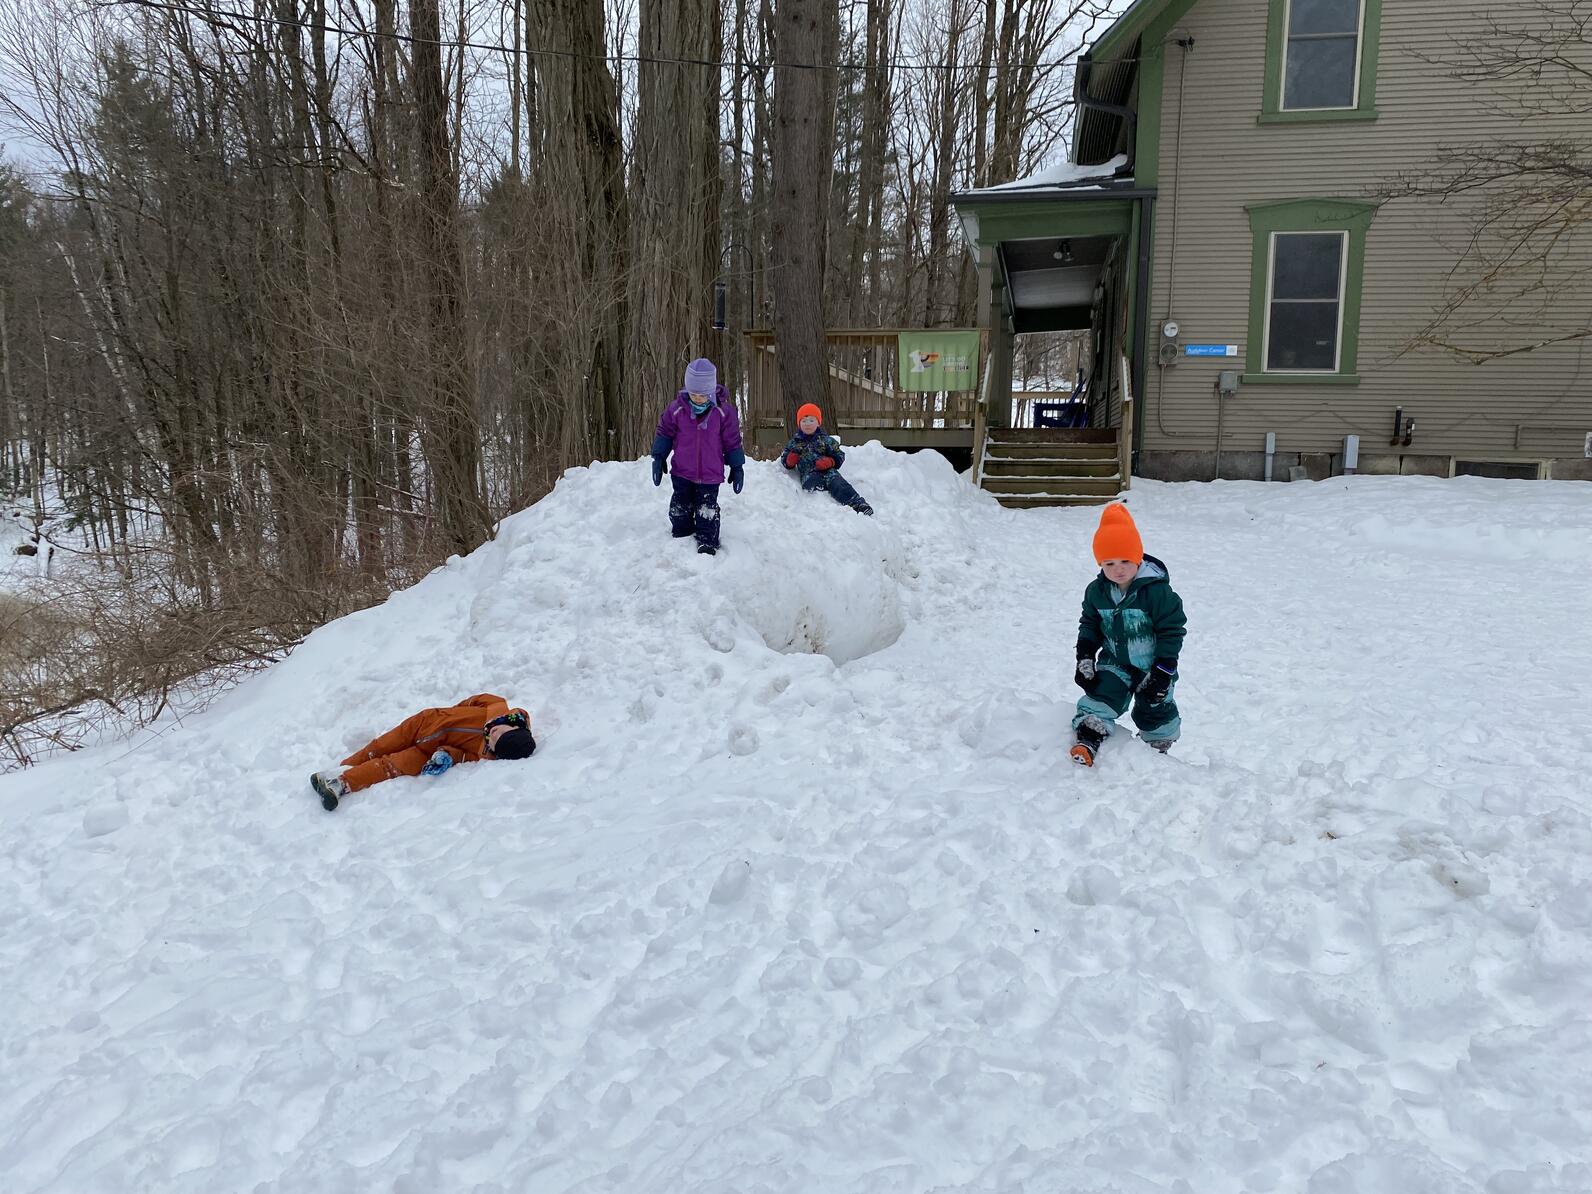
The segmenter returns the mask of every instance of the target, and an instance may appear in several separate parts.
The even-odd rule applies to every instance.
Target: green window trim
[[[1252,260],[1248,333],[1242,381],[1246,384],[1306,384],[1353,385],[1359,382],[1357,357],[1366,236],[1377,205],[1347,198],[1310,198],[1247,205],[1252,238]],[[1280,232],[1347,232],[1337,370],[1330,372],[1267,372],[1264,368],[1266,346],[1264,341],[1271,267],[1271,236]]]
[[[1379,48],[1382,0],[1363,0],[1359,46],[1359,67],[1356,105],[1352,108],[1291,110],[1282,108],[1282,95],[1289,0],[1268,0],[1268,17],[1262,110],[1257,119],[1258,124],[1313,124],[1370,121],[1377,119],[1375,89]]]

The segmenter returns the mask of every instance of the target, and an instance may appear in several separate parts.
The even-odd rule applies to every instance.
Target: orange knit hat
[[[1093,539],[1093,553],[1098,564],[1111,559],[1121,559],[1140,564],[1145,556],[1140,534],[1126,506],[1120,503],[1113,503],[1105,507],[1097,530]]]
[[[798,408],[796,415],[796,423],[799,425],[803,418],[810,416],[822,423],[822,412],[818,405],[811,403],[807,403]]]

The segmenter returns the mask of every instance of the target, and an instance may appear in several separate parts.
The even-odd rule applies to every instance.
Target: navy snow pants
[[[802,482],[803,489],[808,491],[825,490],[838,502],[855,509],[865,503],[853,486],[841,476],[837,469],[823,471],[813,470]]]
[[[699,544],[718,548],[720,535],[720,507],[718,501],[719,485],[694,483],[671,475],[673,491],[669,506],[669,514],[672,535],[677,538],[690,536],[694,533]]]

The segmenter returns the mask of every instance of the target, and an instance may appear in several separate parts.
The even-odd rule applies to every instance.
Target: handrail
[[[827,338],[860,339],[893,339],[901,334],[916,334],[927,333],[938,334],[981,330],[976,328],[951,327],[947,328],[895,327],[891,328],[838,328],[826,329],[824,334]],[[775,335],[772,329],[749,329],[742,333],[750,339],[765,340],[774,339]]]
[[[1131,387],[1131,373],[1127,356],[1119,355],[1121,399],[1121,421],[1118,429],[1120,492],[1129,490],[1131,482],[1131,452],[1134,398]]]
[[[987,350],[984,354],[984,368],[979,390],[979,399],[974,408],[972,456],[972,482],[975,487],[982,487],[982,470],[985,442],[987,431],[987,408],[991,397],[990,390],[992,383],[992,361]]]

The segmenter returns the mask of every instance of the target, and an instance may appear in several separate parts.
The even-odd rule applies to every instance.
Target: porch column
[[[989,409],[984,412],[988,427],[1005,428],[1011,425],[1011,381],[1013,365],[1013,335],[1003,271],[998,267],[996,246],[980,245],[978,253],[978,322],[988,333],[991,384]]]

